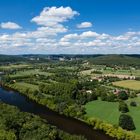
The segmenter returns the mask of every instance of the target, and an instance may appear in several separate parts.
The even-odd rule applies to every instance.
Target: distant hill
[[[104,55],[102,56],[98,56],[94,58],[90,58],[90,62],[94,64],[98,64],[113,65],[135,65],[140,66],[140,55]]]
[[[0,63],[5,62],[16,62],[23,61],[26,60],[22,57],[18,55],[0,55]]]
[[[97,55],[67,55],[63,54],[59,55],[43,55],[39,54],[33,55],[34,54],[30,54],[26,55],[0,55],[0,64],[7,62],[7,63],[11,62],[9,63],[23,62],[21,61],[28,62],[32,62],[33,64],[33,61],[29,61],[34,58],[34,61],[37,62],[46,62],[49,60],[46,58],[50,58],[52,60],[59,60],[59,58],[66,58],[64,59],[70,60],[72,58],[77,58],[83,60],[89,60],[91,63],[96,64],[115,65],[127,65],[140,66],[140,55],[99,55],[101,54]],[[37,60],[38,57],[39,59],[39,61],[35,61]]]

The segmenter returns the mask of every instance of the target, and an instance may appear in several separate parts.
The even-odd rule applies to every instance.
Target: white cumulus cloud
[[[73,11],[70,7],[66,7],[60,6],[62,7],[48,7],[44,8],[42,12],[41,12],[39,16],[34,17],[31,21],[37,23],[38,25],[49,26],[56,26],[58,24],[66,21],[73,18],[74,16],[80,14],[76,11]]]
[[[49,35],[49,34],[53,35],[57,35],[59,33],[64,33],[68,31],[67,27],[64,27],[63,23],[71,19],[76,15],[80,15],[79,14],[78,12],[73,10],[69,7],[65,7],[61,6],[62,7],[45,7],[41,12],[39,16],[35,16],[35,17],[31,19],[31,22],[37,23],[35,24],[42,26],[38,28],[36,33],[41,34],[45,34],[45,33]]]
[[[92,27],[92,23],[90,22],[83,22],[79,24],[78,23],[77,28],[87,28]]]
[[[4,29],[21,29],[22,27],[16,23],[12,22],[4,22],[0,24],[0,27]]]

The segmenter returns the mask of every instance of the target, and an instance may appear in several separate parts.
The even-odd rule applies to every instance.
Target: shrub
[[[129,112],[129,111],[128,107],[126,103],[122,101],[120,101],[119,104],[119,111],[123,113]]]
[[[115,94],[111,93],[109,93],[111,94],[107,96],[107,101],[110,102],[115,102],[116,97]]]
[[[122,91],[118,94],[118,98],[122,100],[127,100],[128,98],[128,94],[124,91]]]
[[[136,107],[137,105],[137,103],[135,101],[131,101],[130,104],[130,106]]]
[[[126,114],[121,114],[119,118],[119,126],[123,128],[123,129],[130,130],[135,130],[135,126],[133,120],[131,116]]]
[[[101,99],[102,101],[106,101],[107,99],[107,94],[106,93],[102,93],[101,95]]]

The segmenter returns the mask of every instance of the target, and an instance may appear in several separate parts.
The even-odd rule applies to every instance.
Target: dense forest
[[[16,107],[5,104],[1,102],[0,103],[0,140],[67,140],[85,140],[83,137],[71,135],[60,130],[56,128],[56,127],[49,124],[44,120],[39,117],[29,113],[21,112]]]

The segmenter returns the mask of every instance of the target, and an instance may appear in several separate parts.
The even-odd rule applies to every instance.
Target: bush
[[[136,107],[137,105],[137,103],[135,101],[131,101],[130,104],[130,106]]]
[[[137,97],[136,93],[134,92],[130,93],[129,96],[130,98],[134,98]]]
[[[123,128],[123,129],[130,130],[135,130],[136,129],[132,118],[130,115],[125,114],[121,114],[119,118],[119,126]]]
[[[118,94],[118,98],[122,100],[127,100],[128,98],[128,94],[124,91],[122,91]]]
[[[107,99],[107,94],[106,93],[102,93],[101,95],[101,99],[102,101],[106,101]]]
[[[111,93],[109,93],[111,94],[107,96],[107,101],[110,102],[115,102],[116,98],[115,94]]]
[[[129,112],[129,111],[128,107],[126,103],[122,101],[120,101],[119,104],[119,111],[123,113]]]

